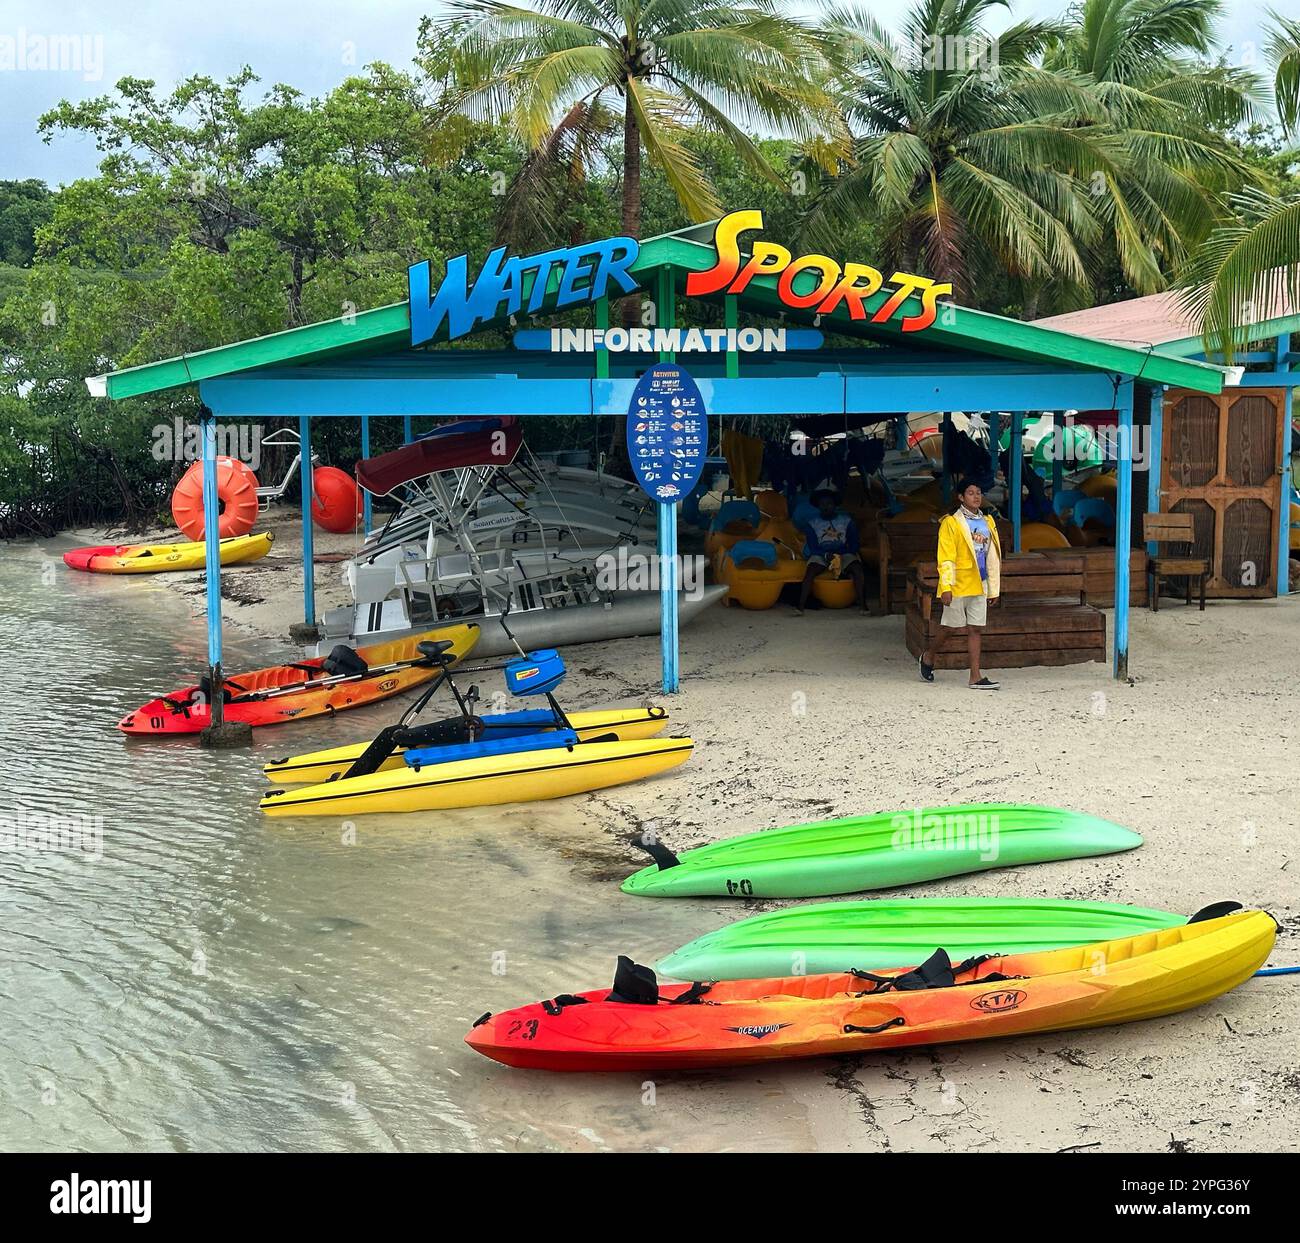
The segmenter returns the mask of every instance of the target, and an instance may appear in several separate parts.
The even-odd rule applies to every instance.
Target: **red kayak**
[[[225,677],[224,720],[258,727],[344,710],[383,700],[433,678],[440,668],[421,659],[416,647],[420,642],[445,640],[452,645],[446,651],[459,661],[471,650],[480,635],[477,624],[451,626],[357,649],[336,649],[331,655]],[[209,693],[200,684],[160,696],[123,718],[117,725],[120,731],[134,735],[173,735],[199,733],[210,724]]]

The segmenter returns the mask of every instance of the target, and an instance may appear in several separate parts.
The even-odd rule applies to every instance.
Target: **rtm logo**
[[[134,1223],[141,1224],[151,1221],[151,1180],[111,1180],[105,1179],[81,1181],[78,1174],[74,1172],[68,1180],[57,1180],[51,1184],[50,1210],[52,1214],[130,1215]]]

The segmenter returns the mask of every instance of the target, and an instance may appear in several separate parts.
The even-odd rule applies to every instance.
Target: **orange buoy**
[[[322,466],[312,469],[312,513],[314,521],[325,530],[335,533],[344,533],[355,530],[364,513],[361,492],[351,477],[336,467]]]
[[[222,456],[216,459],[217,492],[220,518],[219,531],[221,539],[243,536],[251,530],[258,515],[257,478],[248,466],[234,458]],[[203,501],[203,463],[195,460],[173,490],[171,505],[173,517],[181,531],[192,541],[203,540],[205,527]]]

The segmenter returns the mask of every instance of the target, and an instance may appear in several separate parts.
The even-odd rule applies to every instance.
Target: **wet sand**
[[[478,1012],[606,983],[620,951],[650,963],[688,938],[777,903],[632,900],[616,882],[645,861],[625,839],[651,824],[674,849],[774,825],[877,810],[971,801],[1038,802],[1084,810],[1139,830],[1147,844],[1130,854],[992,872],[914,887],[912,896],[1002,895],[1090,898],[1191,912],[1215,900],[1234,899],[1269,909],[1282,923],[1273,965],[1300,964],[1300,856],[1295,651],[1300,598],[1135,612],[1130,643],[1132,684],[1115,684],[1105,664],[1003,671],[999,694],[971,695],[957,672],[923,685],[902,643],[902,618],[862,618],[854,612],[712,609],[682,633],[683,691],[669,702],[674,729],[697,739],[689,764],[651,782],[483,816],[481,884],[500,883],[503,902],[536,901],[538,941],[497,947],[528,956],[529,970],[478,979]],[[471,1145],[510,1148],[731,1150],[1298,1150],[1300,977],[1257,979],[1193,1012],[1123,1027],[718,1074],[641,1078],[526,1074],[480,1060],[450,1040],[472,1007],[455,1003],[437,1024],[436,1058],[494,1124]],[[296,512],[279,510],[271,558],[223,572],[225,619],[235,633],[281,639],[302,613]],[[570,673],[561,698],[575,708],[658,699],[658,641],[650,637],[566,650]],[[347,600],[336,564],[316,565],[317,611]],[[201,575],[166,575],[166,585],[203,610]],[[351,552],[354,538],[317,533],[317,556]],[[522,885],[513,870],[523,849],[537,878]],[[505,830],[498,854],[489,826]]]

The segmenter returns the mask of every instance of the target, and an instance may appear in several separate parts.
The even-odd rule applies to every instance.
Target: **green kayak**
[[[780,898],[828,896],[913,884],[951,876],[1029,863],[1094,856],[1132,849],[1143,844],[1140,835],[1108,821],[1075,812],[1037,806],[989,804],[956,806],[877,814],[774,829],[728,839],[676,855],[658,843],[639,843],[657,861],[626,879],[623,891],[646,896],[721,896]]]
[[[952,899],[883,899],[803,905],[744,919],[691,941],[656,964],[658,974],[683,980],[730,980],[841,972],[853,968],[877,970],[918,965],[940,946],[956,961],[981,953],[1030,953],[1127,937],[1183,924],[1187,916],[1134,906],[1071,900],[967,897]]]

